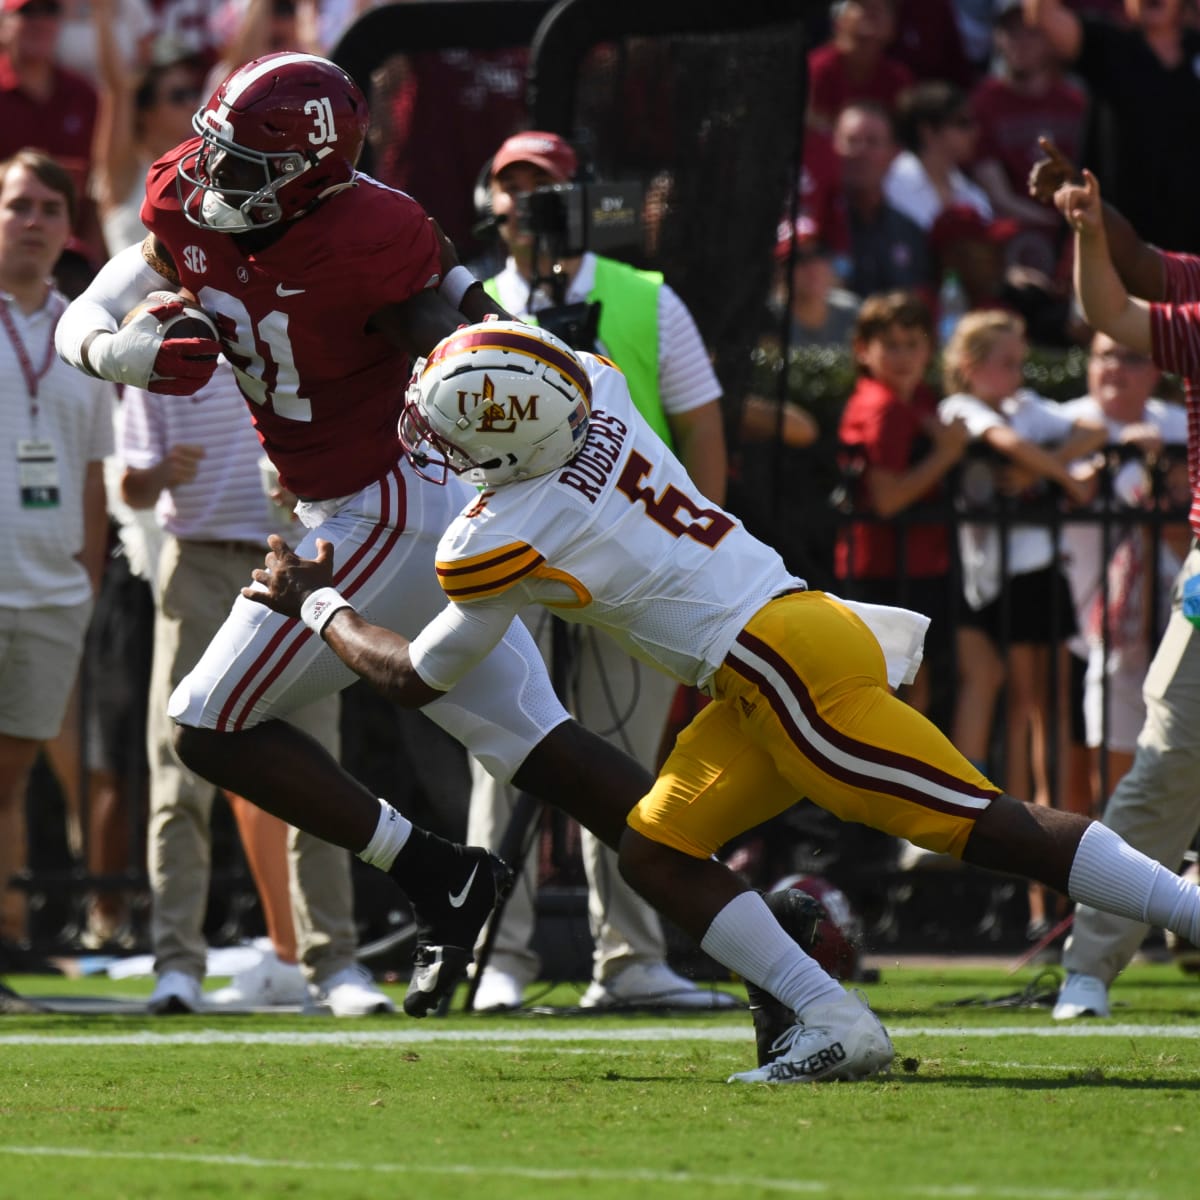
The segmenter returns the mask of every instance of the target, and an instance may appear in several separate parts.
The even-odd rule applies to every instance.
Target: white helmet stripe
[[[314,55],[303,53],[287,53],[272,56],[255,66],[249,66],[238,71],[227,82],[224,100],[227,105],[235,105],[245,90],[262,77],[275,71],[280,67],[295,63],[314,63],[327,64],[328,60]]]

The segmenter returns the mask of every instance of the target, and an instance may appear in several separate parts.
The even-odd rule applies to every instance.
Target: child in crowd
[[[986,762],[996,698],[1006,684],[1006,733],[1004,787],[1018,793],[1029,792],[1036,803],[1050,806],[1062,792],[1059,778],[1051,778],[1053,762],[1060,777],[1065,768],[1067,744],[1067,641],[1077,629],[1069,587],[1060,567],[1057,533],[1044,522],[1009,524],[1002,544],[1002,523],[965,523],[959,528],[965,602],[956,632],[959,685],[952,739],[976,765]],[[1087,486],[1072,476],[1068,464],[1104,444],[1107,434],[1102,421],[1081,417],[1073,420],[1054,403],[1021,386],[1027,349],[1024,323],[1016,315],[997,310],[964,315],[945,350],[943,364],[949,396],[938,406],[941,419],[964,421],[971,438],[998,454],[1003,465],[992,472],[981,465],[968,474],[970,500],[991,506],[1000,496],[1033,498],[1049,482],[1058,485],[1075,504],[1087,500]],[[1042,888],[1031,884],[1029,936],[1035,941],[1049,929]]]
[[[961,457],[969,437],[963,421],[939,421],[936,395],[925,379],[935,345],[931,314],[925,303],[913,293],[900,291],[867,297],[860,309],[852,344],[861,377],[843,412],[839,430],[848,469],[856,475],[854,509],[880,519],[855,522],[839,531],[834,570],[847,597],[885,604],[898,604],[924,613],[932,619],[927,645],[933,648],[949,627],[947,582],[950,565],[950,549],[945,520],[909,523],[895,517],[914,505],[927,505],[937,500],[942,479]],[[905,698],[919,711],[928,712],[930,696],[928,672],[922,669]]]

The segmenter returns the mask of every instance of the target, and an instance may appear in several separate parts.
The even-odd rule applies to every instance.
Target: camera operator
[[[488,187],[494,223],[509,252],[504,268],[483,286],[515,315],[542,322],[578,349],[594,350],[612,359],[625,374],[636,406],[654,430],[670,444],[704,494],[719,505],[725,494],[726,461],[718,382],[691,313],[662,277],[572,244],[576,222],[541,224],[558,200],[579,201],[582,191],[538,192],[571,182],[577,171],[576,151],[556,133],[532,131],[510,136],[494,155]],[[584,1007],[647,1006],[719,1007],[727,996],[699,988],[667,967],[665,939],[658,916],[620,879],[614,854],[582,830],[583,858],[589,886],[589,920],[594,941],[593,980],[580,1002]],[[603,635],[571,625],[564,701],[581,723],[616,743],[652,770],[676,685],[634,661]],[[477,1010],[519,1007],[525,986],[536,978],[540,963],[532,947],[536,880],[532,857],[508,904],[474,1000]],[[473,786],[468,837],[471,844],[498,847],[515,801],[515,794],[472,763]],[[550,622],[543,616],[535,634],[549,660]]]

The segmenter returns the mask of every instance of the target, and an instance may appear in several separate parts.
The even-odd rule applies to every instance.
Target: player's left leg
[[[793,804],[798,796],[778,771],[771,755],[747,739],[735,705],[718,701],[706,707],[678,738],[651,793],[639,804],[622,839],[619,863],[627,881],[658,909],[696,939],[710,956],[779,1000],[800,1021],[777,1040],[773,1062],[732,1078],[740,1082],[794,1082],[860,1078],[886,1070],[892,1060],[892,1044],[876,1018],[856,996],[849,994],[785,931],[763,899],[712,854],[735,833],[768,819]]]

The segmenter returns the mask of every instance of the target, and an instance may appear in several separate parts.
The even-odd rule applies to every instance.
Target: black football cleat
[[[501,859],[483,848],[467,847],[461,856],[458,876],[447,881],[444,894],[432,902],[424,900],[417,914],[417,940],[412,978],[402,1006],[407,1015],[420,1019],[435,1010],[452,995],[473,960],[478,935],[499,901],[512,890],[516,873]]]

